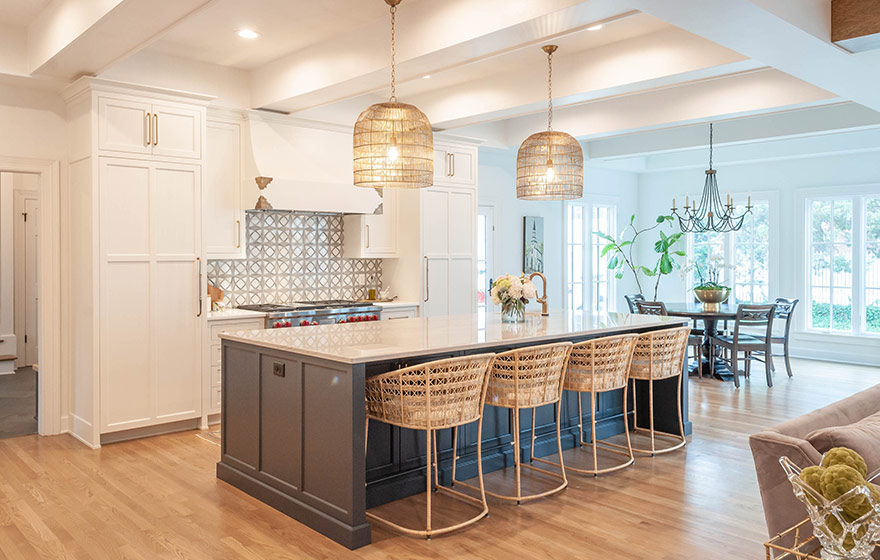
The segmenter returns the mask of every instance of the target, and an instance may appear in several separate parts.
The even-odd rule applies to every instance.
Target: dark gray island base
[[[472,319],[485,327],[463,342],[461,332],[437,336],[436,328],[461,329],[464,318],[433,318],[289,329],[287,333],[260,331],[224,335],[222,354],[222,452],[216,476],[352,550],[371,543],[371,527],[365,520],[365,509],[425,491],[425,434],[376,422],[370,424],[368,452],[364,455],[364,379],[369,376],[431,360],[564,340],[576,342],[624,332],[643,332],[683,325],[687,321],[612,314],[614,318],[568,321],[568,325],[547,324],[548,318],[528,318],[537,328],[527,326],[503,327],[491,323],[498,315]],[[483,429],[483,467],[489,472],[513,465],[510,411],[486,405]],[[599,395],[596,412],[598,437],[605,438],[624,431],[622,391]],[[655,382],[655,425],[658,430],[679,433],[674,397],[677,379]],[[457,477],[463,480],[476,475],[476,423],[459,431]],[[553,406],[537,410],[535,454],[541,456],[556,453]],[[577,403],[575,394],[566,393],[561,404],[563,447],[570,448],[577,444]],[[449,484],[452,458],[451,430],[437,432],[441,483]],[[639,393],[639,424],[647,427],[647,388]],[[687,383],[681,385],[685,433],[690,434]],[[522,441],[529,443],[530,411],[522,411],[521,426],[525,426]],[[584,425],[589,426],[589,398],[585,398]]]

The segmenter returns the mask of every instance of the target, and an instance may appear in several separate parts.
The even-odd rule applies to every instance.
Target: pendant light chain
[[[397,102],[396,93],[396,82],[395,63],[396,47],[395,24],[395,16],[397,8],[395,5],[390,8],[391,16],[391,96],[390,100],[393,102]]]
[[[710,138],[709,165],[709,169],[712,170],[713,168],[713,123],[710,123]]]
[[[553,103],[552,90],[552,63],[553,53],[549,51],[548,56],[548,131],[552,129]]]

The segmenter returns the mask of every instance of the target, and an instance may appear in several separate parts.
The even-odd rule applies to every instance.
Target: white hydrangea
[[[530,300],[537,298],[537,291],[535,285],[531,281],[527,281],[523,284],[522,293],[523,297]]]

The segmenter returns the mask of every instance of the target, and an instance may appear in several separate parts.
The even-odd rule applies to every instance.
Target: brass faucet
[[[542,296],[536,299],[536,301],[542,304],[542,309],[541,316],[549,316],[548,310],[547,295],[546,289],[547,287],[547,282],[546,278],[542,273],[538,272],[533,272],[529,277],[530,282],[536,275],[542,279]]]

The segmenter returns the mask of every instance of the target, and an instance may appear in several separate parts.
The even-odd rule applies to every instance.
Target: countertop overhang
[[[452,351],[469,351],[508,345],[537,344],[548,341],[581,336],[608,335],[647,328],[672,327],[690,324],[688,318],[628,314],[620,313],[596,314],[551,310],[549,317],[535,313],[527,313],[525,322],[513,324],[502,322],[500,313],[484,313],[431,317],[421,317],[388,321],[326,325],[280,329],[271,329],[221,333],[221,339],[348,364],[358,364]]]

